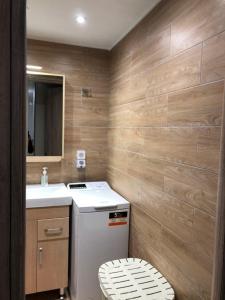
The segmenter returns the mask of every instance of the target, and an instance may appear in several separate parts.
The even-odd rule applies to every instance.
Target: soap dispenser
[[[43,167],[43,170],[41,178],[41,186],[47,186],[48,184],[48,173],[47,172],[48,168],[47,167]]]

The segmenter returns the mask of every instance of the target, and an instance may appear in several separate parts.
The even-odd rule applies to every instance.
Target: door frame
[[[25,129],[25,34],[25,30],[26,0],[0,0],[0,67],[0,135],[1,139],[0,148],[0,193],[1,197],[0,206],[0,225],[1,247],[0,264],[1,268],[0,277],[0,299],[20,300],[24,299],[24,266],[25,232]]]

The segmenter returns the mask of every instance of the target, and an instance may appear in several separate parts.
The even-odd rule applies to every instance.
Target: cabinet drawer
[[[39,220],[38,223],[38,241],[51,240],[57,239],[68,238],[69,236],[69,218],[67,217],[65,218],[59,218],[51,219]]]

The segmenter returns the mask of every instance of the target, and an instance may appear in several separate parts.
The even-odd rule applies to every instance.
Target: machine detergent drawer
[[[64,239],[69,237],[69,218],[67,217],[65,218],[58,218],[50,219],[38,220],[38,241],[50,240],[59,239]]]

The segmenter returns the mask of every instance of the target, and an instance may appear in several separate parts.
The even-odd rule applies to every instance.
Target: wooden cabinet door
[[[54,240],[38,242],[37,261],[37,292],[45,291],[50,290],[67,287],[68,283],[68,239],[63,239],[59,240]]]
[[[36,282],[37,262],[37,222],[34,220],[27,220],[26,223],[26,237],[25,268],[25,292],[26,294],[35,293],[36,291]]]

